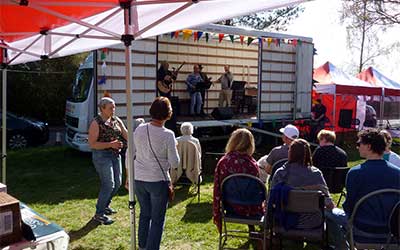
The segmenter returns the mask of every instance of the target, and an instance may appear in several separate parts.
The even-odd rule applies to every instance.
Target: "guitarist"
[[[202,71],[203,69],[203,67],[200,63],[199,66],[201,78],[204,80],[198,86],[199,91],[200,91],[203,103],[202,102],[200,114],[201,116],[205,116],[206,115],[204,111],[205,95],[206,91],[211,87],[212,83],[211,78],[212,80],[212,77],[208,77],[206,73]]]
[[[169,98],[170,100],[171,94],[171,90],[172,90],[171,86],[174,80],[175,81],[177,77],[177,74],[175,74],[169,70],[169,63],[165,61],[164,61],[160,63],[160,67],[157,72],[157,87],[159,96],[163,96]]]
[[[186,80],[187,90],[189,92],[191,101],[190,104],[190,115],[192,116],[196,115],[200,115],[201,108],[202,102],[202,97],[200,91],[198,87],[203,81],[203,80],[200,74],[200,69],[198,64],[193,65],[193,73],[189,74]]]

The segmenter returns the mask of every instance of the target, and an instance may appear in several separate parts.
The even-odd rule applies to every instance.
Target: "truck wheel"
[[[28,146],[28,142],[25,136],[20,134],[13,134],[15,135],[11,135],[9,140],[8,145],[10,149],[22,149],[27,147]]]

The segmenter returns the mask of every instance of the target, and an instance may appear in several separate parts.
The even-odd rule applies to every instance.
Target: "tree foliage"
[[[230,24],[235,26],[240,25],[253,28],[260,30],[268,30],[281,31],[285,31],[287,26],[291,23],[291,21],[298,17],[300,13],[304,12],[304,8],[299,6],[290,6],[292,7],[287,7],[274,10],[261,12],[253,14],[232,19]]]
[[[365,17],[369,23],[373,23],[381,25],[385,25],[400,24],[400,0],[369,0],[366,6],[366,13]],[[344,2],[365,2],[360,0],[347,0]]]
[[[84,60],[85,54],[77,55],[35,62],[8,67],[7,75],[7,109],[12,112],[21,115],[35,118],[55,124],[62,124],[65,114],[65,105],[67,97],[71,94],[71,88],[75,75],[80,63]]]

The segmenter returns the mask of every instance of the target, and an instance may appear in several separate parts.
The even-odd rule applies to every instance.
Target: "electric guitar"
[[[171,92],[172,88],[172,84],[175,83],[177,76],[180,70],[183,66],[185,64],[185,60],[178,68],[176,71],[173,67],[173,70],[170,76],[171,76],[171,82],[167,83],[165,80],[161,80],[157,81],[157,87],[160,92],[164,94],[167,94]]]

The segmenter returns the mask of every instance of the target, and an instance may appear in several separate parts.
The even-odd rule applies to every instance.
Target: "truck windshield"
[[[80,69],[77,74],[76,79],[73,85],[72,90],[72,95],[70,99],[72,101],[78,102],[82,102],[86,100],[88,96],[93,76],[93,69],[89,68],[84,68],[86,69]]]

